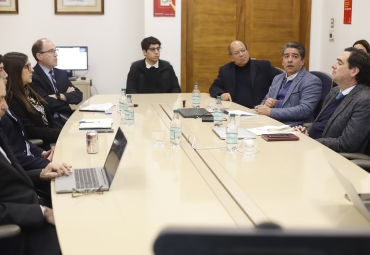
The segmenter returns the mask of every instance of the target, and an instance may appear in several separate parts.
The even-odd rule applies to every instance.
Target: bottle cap
[[[235,114],[230,114],[230,117],[235,117]]]
[[[121,91],[125,91],[127,89],[123,88],[122,87]]]
[[[127,98],[131,98],[131,95],[127,95]]]
[[[217,96],[217,99],[221,99],[221,96]]]
[[[195,85],[198,85],[198,82],[196,82]]]
[[[177,109],[173,111],[175,112],[173,113],[179,113],[179,110]]]

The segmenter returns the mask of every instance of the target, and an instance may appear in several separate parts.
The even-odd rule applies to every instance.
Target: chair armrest
[[[313,123],[305,123],[301,126],[306,127],[306,129],[307,129],[312,126]]]
[[[366,160],[356,159],[355,160],[351,160],[351,162],[352,162],[358,166],[362,168],[368,172],[370,171],[370,160]]]
[[[30,142],[33,144],[38,146],[43,144],[43,140],[41,139],[29,139],[29,143]]]
[[[10,224],[8,225],[4,225],[0,226],[0,239],[13,237],[17,235],[21,232],[21,228],[17,225],[14,225]]]
[[[366,155],[367,154],[357,153],[346,153],[343,152],[339,153],[339,154],[346,158],[350,160],[354,159],[365,160],[370,160],[370,156]]]

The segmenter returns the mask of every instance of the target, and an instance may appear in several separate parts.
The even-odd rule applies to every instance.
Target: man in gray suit
[[[325,100],[321,111],[308,131],[303,127],[299,126],[294,129],[308,135],[324,145],[337,152],[364,152],[370,135],[370,57],[364,51],[350,47],[345,49],[345,51],[332,66],[333,69],[332,76],[333,81],[337,83],[339,87],[334,87],[327,96]]]
[[[282,47],[282,64],[286,72],[282,74],[275,76],[268,93],[263,100],[261,104],[255,107],[259,114],[266,115],[271,117],[286,124],[296,126],[308,122],[312,122],[314,119],[314,110],[321,97],[322,89],[322,84],[320,79],[306,71],[304,67],[305,59],[305,48],[300,42],[290,42]]]

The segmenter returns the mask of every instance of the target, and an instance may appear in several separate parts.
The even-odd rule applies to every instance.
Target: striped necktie
[[[55,75],[53,69],[49,71],[50,76],[51,74],[52,82],[55,93],[58,93],[57,85]],[[66,123],[69,117],[71,117],[67,114],[63,113],[63,114],[58,112],[57,113],[60,117],[64,124],[65,123]]]

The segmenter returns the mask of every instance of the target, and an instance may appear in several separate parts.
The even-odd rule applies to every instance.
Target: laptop
[[[256,138],[253,134],[244,128],[238,128],[238,139],[250,138],[252,139]],[[226,138],[226,127],[213,127],[212,129],[219,137],[221,139],[225,140]]]
[[[209,113],[206,109],[202,108],[179,108],[178,110],[182,117],[187,118],[192,118],[201,117],[206,114]]]
[[[74,189],[81,191],[95,190],[101,187],[101,190],[105,191],[109,190],[113,182],[116,173],[119,166],[125,149],[127,145],[127,140],[120,127],[118,130],[113,141],[104,165],[103,167],[87,168],[74,169],[73,171],[69,173],[69,177],[64,175],[55,179],[55,187],[56,193],[72,193]]]
[[[342,172],[329,162],[329,163],[337,177],[342,185],[351,201],[358,210],[362,213],[365,218],[370,221],[370,201],[362,201],[359,195],[354,187],[350,181],[346,178]]]

